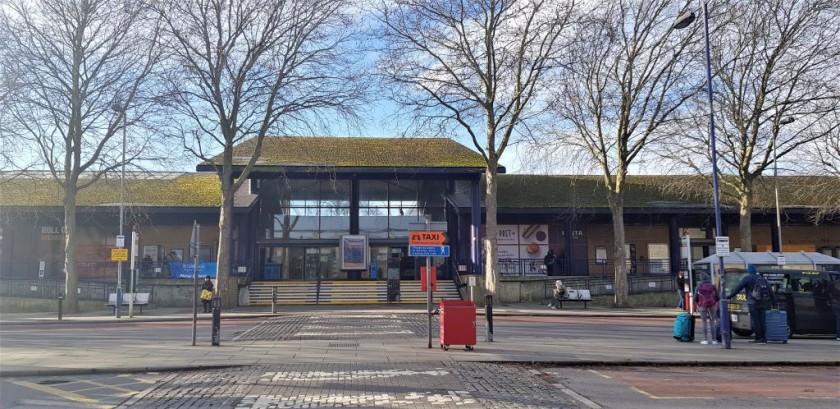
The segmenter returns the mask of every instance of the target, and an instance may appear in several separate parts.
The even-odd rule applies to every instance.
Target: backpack
[[[770,285],[768,281],[764,276],[758,275],[756,278],[753,290],[750,294],[751,298],[757,301],[762,301],[762,302],[770,300]]]
[[[703,283],[698,286],[698,305],[705,308],[709,308],[714,306],[717,301],[717,298],[714,286],[710,283]]]

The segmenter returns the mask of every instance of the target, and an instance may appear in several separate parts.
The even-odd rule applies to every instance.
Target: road
[[[624,366],[570,367],[547,364],[511,364],[495,362],[473,362],[443,358],[469,352],[453,349],[438,362],[366,362],[352,359],[360,340],[386,338],[388,342],[425,344],[425,317],[421,315],[332,314],[315,317],[279,317],[275,319],[226,319],[222,326],[222,343],[226,346],[255,343],[283,348],[283,339],[330,340],[336,350],[346,352],[339,361],[252,365],[204,370],[0,378],[0,406],[4,408],[65,407],[135,407],[140,408],[211,407],[259,408],[280,407],[375,407],[544,408],[691,408],[696,407],[835,408],[840,401],[840,367],[791,367],[753,366],[720,368],[704,366]],[[28,348],[33,353],[54,347],[86,349],[116,344],[130,348],[142,344],[188,344],[191,336],[191,322],[128,322],[97,324],[16,325],[0,327],[0,348]],[[527,335],[550,342],[555,339],[581,346],[591,339],[642,340],[670,333],[671,319],[619,317],[521,317],[498,317],[494,320],[496,344]],[[209,322],[200,322],[199,343],[209,343]],[[768,347],[770,353],[786,346],[774,345]],[[584,357],[597,351],[578,351]],[[836,342],[825,338],[816,342]]]

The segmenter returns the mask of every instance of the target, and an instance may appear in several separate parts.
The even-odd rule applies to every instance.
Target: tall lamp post
[[[126,106],[119,100],[115,100],[111,105],[111,110],[123,114],[122,147],[122,158],[120,182],[120,196],[119,219],[119,236],[124,238],[123,230],[124,220],[124,197],[125,163],[126,141],[127,115]],[[122,301],[121,297],[122,291],[122,261],[118,261],[116,297],[115,304],[115,317],[120,319],[121,315],[120,309]]]
[[[781,255],[783,251],[782,236],[782,232],[780,212],[780,206],[778,188],[777,156],[778,125],[775,133],[773,136],[773,154],[774,158],[773,162],[774,166],[774,183],[777,231],[778,251]],[[787,117],[782,119],[778,122],[779,126],[789,124],[795,121],[795,117]]]
[[[707,89],[709,108],[709,128],[712,168],[714,205],[716,236],[722,235],[722,228],[720,204],[719,184],[714,116],[713,99],[713,89],[711,69],[711,58],[709,36],[708,9],[706,2],[700,0],[702,4],[705,54],[705,63],[707,82]],[[729,314],[728,304],[725,297],[721,297],[720,306],[720,327],[722,340],[725,348],[730,350],[731,346]],[[696,17],[695,12],[687,12],[679,16],[672,28],[682,29],[687,27],[695,21]],[[718,259],[719,271],[719,294],[725,295],[724,276],[725,272],[723,256],[719,255]]]

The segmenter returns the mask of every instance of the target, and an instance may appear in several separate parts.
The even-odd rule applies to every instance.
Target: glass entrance
[[[345,279],[346,275],[338,269],[337,259],[338,247],[272,247],[261,250],[263,258],[262,275],[266,280],[316,281],[319,276],[323,279],[333,280],[338,279]]]

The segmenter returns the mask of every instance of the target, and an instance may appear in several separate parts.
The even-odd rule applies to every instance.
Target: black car
[[[789,334],[835,334],[835,319],[829,303],[829,295],[830,281],[840,280],[840,272],[805,270],[775,270],[759,270],[758,273],[766,277],[772,286],[777,308],[787,311]],[[729,307],[732,331],[736,334],[742,336],[750,336],[752,332],[749,317],[746,295],[743,290],[730,300]],[[743,277],[745,272],[727,272],[725,282],[727,294],[731,292]]]

